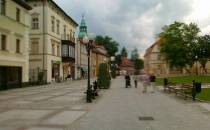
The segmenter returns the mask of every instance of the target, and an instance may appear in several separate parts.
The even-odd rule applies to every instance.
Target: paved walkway
[[[85,93],[87,81],[83,80],[81,81],[76,81],[68,82],[57,84],[53,84],[42,86],[33,87],[27,88],[23,88],[5,91],[0,92],[0,130],[62,130],[68,127],[74,121],[79,118],[87,112],[89,106],[85,102],[85,96],[84,91]]]
[[[210,117],[209,104],[191,102],[190,100],[186,101],[180,98],[177,98],[170,94],[162,93],[157,91],[154,93],[142,93],[142,87],[140,84],[138,88],[124,88],[124,81],[122,77],[120,77],[115,80],[113,80],[111,89],[100,91],[100,97],[92,103],[90,104],[85,103],[85,97],[84,92],[86,89],[86,85],[87,81],[77,81],[58,84],[54,84],[43,86],[18,89],[0,92],[0,130],[200,130],[209,130],[210,126]],[[139,116],[150,116],[154,118],[154,121],[140,121]]]
[[[175,96],[164,93],[159,92],[142,94],[142,87],[140,84],[138,89],[132,88],[124,88],[124,82],[122,77],[115,80],[112,84],[112,88],[105,93],[102,98],[84,117],[77,121],[72,124],[69,130],[210,130],[210,112],[205,109],[198,103],[191,102],[190,100],[186,101],[180,98],[174,97]],[[139,119],[140,115],[141,117],[148,116],[153,117],[155,121],[140,121]]]

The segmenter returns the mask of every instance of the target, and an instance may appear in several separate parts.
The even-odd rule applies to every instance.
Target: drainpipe
[[[43,80],[44,82],[44,77],[45,63],[45,8],[46,0],[43,0]]]

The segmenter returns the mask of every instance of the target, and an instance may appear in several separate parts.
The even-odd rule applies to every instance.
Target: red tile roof
[[[134,67],[134,65],[132,61],[131,61],[127,58],[123,58],[122,57],[120,66],[123,67]]]

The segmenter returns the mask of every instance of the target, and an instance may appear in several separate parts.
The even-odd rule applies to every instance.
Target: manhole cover
[[[153,117],[149,116],[140,116],[139,119],[141,121],[153,121],[155,119]]]

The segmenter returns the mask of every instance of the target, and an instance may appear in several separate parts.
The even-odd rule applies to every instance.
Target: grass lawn
[[[210,101],[210,88],[206,88],[202,89],[201,93],[197,94],[196,97],[202,100]]]
[[[187,83],[192,83],[193,79],[194,80],[197,82],[202,82],[202,84],[205,83],[210,83],[210,76],[183,76],[179,77],[170,77],[169,76],[168,81],[171,82],[178,84]],[[163,78],[158,78],[156,81],[156,85],[163,85]]]
[[[184,76],[180,77],[170,77],[169,76],[168,81],[171,82],[178,84],[187,83],[192,83],[193,79],[194,80],[198,82],[202,82],[202,84],[209,83],[210,83],[210,76]],[[197,94],[196,97],[197,98],[201,99],[202,100],[210,101],[210,88],[203,88],[201,92],[202,93]],[[156,85],[163,85],[163,80],[162,78],[158,78],[156,81]]]

